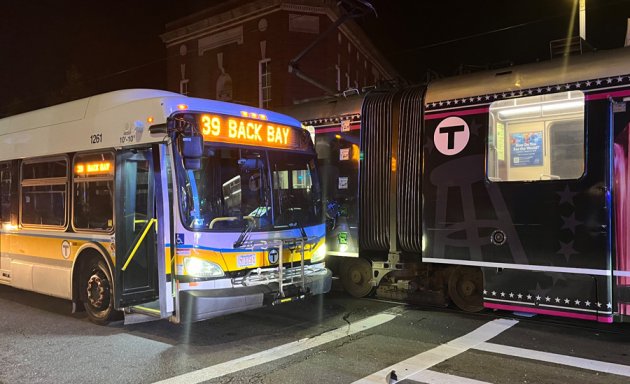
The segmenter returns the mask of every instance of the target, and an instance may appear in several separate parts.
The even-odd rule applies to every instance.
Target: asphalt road
[[[94,325],[82,314],[71,315],[70,302],[0,286],[0,383],[200,383],[386,383],[386,375],[393,371],[399,383],[608,383],[630,383],[630,324],[600,325],[586,322],[564,321],[542,317],[522,318],[506,312],[467,314],[447,309],[409,306],[376,300],[356,300],[338,291],[306,301],[252,311],[188,325],[178,325],[160,321],[126,326],[118,323],[103,327]]]

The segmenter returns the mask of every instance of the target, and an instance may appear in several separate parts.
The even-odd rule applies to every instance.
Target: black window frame
[[[74,154],[72,159],[71,178],[70,213],[70,225],[73,231],[80,233],[89,233],[112,234],[115,232],[115,195],[116,183],[115,179],[116,173],[116,155],[114,151],[110,150],[102,150],[96,151],[79,152]],[[106,229],[90,228],[85,228],[77,227],[75,223],[75,213],[76,199],[75,201],[76,183],[82,183],[97,182],[100,181],[111,182],[112,188],[111,201],[112,215],[112,226]],[[111,162],[112,170],[111,175],[80,178],[75,177],[75,170],[77,159],[83,156],[98,155],[101,154],[106,154],[111,155]]]
[[[57,155],[23,160],[20,165],[19,190],[19,222],[22,227],[27,228],[32,228],[59,231],[65,231],[69,225],[69,178],[70,172],[69,168],[70,160],[68,155]],[[63,225],[54,225],[30,223],[24,223],[24,187],[51,186],[57,186],[63,184],[65,196],[63,200],[63,212],[64,216]],[[65,161],[65,177],[54,177],[32,178],[24,179],[24,169],[25,165],[53,162],[60,160]]]

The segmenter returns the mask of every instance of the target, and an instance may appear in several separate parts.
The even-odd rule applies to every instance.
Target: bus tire
[[[376,287],[372,286],[371,282],[372,276],[372,267],[370,262],[363,258],[346,258],[341,262],[340,269],[340,277],[342,285],[345,291],[354,297],[359,298],[367,297],[371,295],[376,291]]]
[[[103,259],[99,257],[90,257],[83,263],[80,278],[80,286],[82,301],[89,318],[93,322],[100,325],[106,325],[111,321],[120,319],[122,314],[114,309],[114,302],[113,281],[107,265]]]
[[[483,310],[483,275],[481,269],[472,267],[462,266],[457,266],[450,274],[448,281],[448,290],[449,296],[452,301],[457,307],[466,312],[478,312]]]

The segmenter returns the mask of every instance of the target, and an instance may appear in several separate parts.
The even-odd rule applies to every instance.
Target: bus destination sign
[[[287,126],[271,123],[267,121],[233,116],[229,116],[214,114],[200,114],[199,119],[200,129],[205,141],[261,146],[277,148],[300,148],[299,140],[293,128]]]

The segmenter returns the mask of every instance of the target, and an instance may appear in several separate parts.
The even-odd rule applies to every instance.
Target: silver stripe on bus
[[[81,240],[90,241],[107,242],[111,242],[111,238],[112,234],[98,234],[78,233],[55,231],[45,231],[19,230],[14,231],[0,231],[0,234],[8,235],[23,236],[29,236],[47,238],[64,239]]]
[[[614,276],[625,277],[630,277],[630,271],[627,271],[615,270],[613,273]]]
[[[473,266],[508,269],[535,271],[549,272],[566,273],[585,275],[612,276],[612,272],[609,270],[580,268],[545,266],[535,265],[515,264],[477,261],[463,260],[457,260],[434,258],[422,258],[423,263],[424,262]]]
[[[31,256],[19,254],[9,253],[4,254],[12,261],[30,263],[28,264],[41,265],[54,266],[66,268],[71,268],[74,260],[52,259],[46,258],[39,256]]]

